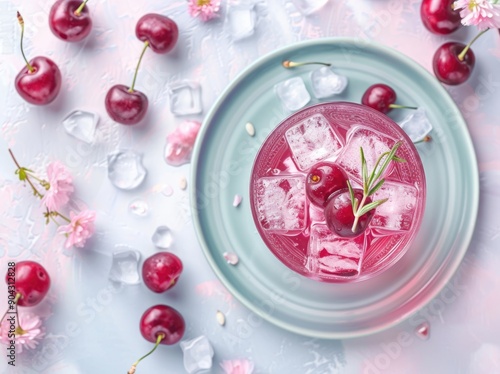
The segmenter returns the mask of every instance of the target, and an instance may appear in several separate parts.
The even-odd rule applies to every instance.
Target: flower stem
[[[134,89],[138,72],[142,59],[145,53],[145,52],[149,46],[149,42],[147,41],[145,41],[144,46],[137,65],[136,68],[133,79],[132,84],[128,91],[130,92],[134,92]]]
[[[35,196],[42,198],[43,196],[36,188],[33,184],[29,178],[28,174],[26,174],[26,180],[29,184],[33,190]],[[16,159],[11,149],[8,149],[9,152],[14,162],[18,168],[18,170],[21,170],[22,168]]]
[[[19,12],[17,12],[17,15],[18,21],[21,27],[21,35],[20,46],[21,52],[26,64],[28,69],[30,73],[32,73],[36,70],[30,64],[27,59],[25,55],[23,47],[24,29],[24,22],[23,18]]]
[[[71,220],[62,214],[56,211],[54,212],[52,212],[63,219],[69,223],[71,222]]]
[[[84,0],[86,1],[83,1],[81,5],[76,9],[74,13],[76,16],[80,16],[80,14],[83,9],[88,1],[89,0]]]
[[[465,57],[465,56],[471,47],[474,42],[481,36],[489,30],[489,28],[487,29],[482,31],[472,39],[473,40],[466,45],[466,46],[458,56],[459,61],[463,61]]]
[[[165,333],[164,335],[163,333],[158,335],[155,345],[152,350],[142,357],[132,364],[131,368],[130,369],[127,374],[134,374],[136,370],[137,365],[144,359],[153,353],[161,342],[165,337]]]
[[[319,62],[296,62],[288,60],[286,60],[282,62],[282,66],[286,68],[291,68],[298,67],[306,65],[318,65],[331,66],[333,65],[329,63]]]

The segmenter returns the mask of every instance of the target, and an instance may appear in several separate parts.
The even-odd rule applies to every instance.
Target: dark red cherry
[[[142,269],[142,274],[143,280],[146,286],[153,291],[159,293],[166,291],[175,285],[183,269],[183,265],[179,257],[169,252],[160,252],[151,256],[144,261]]]
[[[48,273],[42,265],[33,261],[21,261],[16,263],[15,268],[15,277],[10,276],[7,272],[6,281],[9,285],[13,277],[15,283],[15,293],[21,295],[17,303],[19,306],[30,307],[39,304],[43,299],[47,293],[50,287],[50,278]]]
[[[57,65],[51,59],[41,56],[32,59],[29,63],[33,69],[31,72],[27,65],[17,74],[15,81],[15,86],[17,91],[22,98],[28,102],[35,105],[45,105],[54,101],[60,91],[62,79],[61,73]]]
[[[52,5],[49,15],[49,26],[54,35],[62,40],[70,42],[77,42],[82,40],[88,36],[92,28],[92,22],[88,8],[85,4],[82,9],[79,9],[82,4],[82,0],[58,0]]]
[[[349,190],[345,188],[334,193],[329,199],[325,207],[324,212],[326,223],[330,230],[341,237],[354,237],[359,235],[364,232],[371,220],[375,212],[375,209],[370,211],[359,218],[357,226],[354,232],[352,230],[355,218],[353,211]],[[363,195],[363,191],[359,189],[354,189],[354,196],[361,202]],[[365,205],[371,203],[371,199],[368,197],[365,201]]]
[[[160,344],[170,345],[175,344],[181,340],[185,331],[185,322],[181,314],[172,307],[164,305],[156,305],[146,310],[142,316],[140,322],[140,332],[145,339],[153,343],[156,343],[160,335],[164,335],[163,340],[162,338]]]
[[[330,195],[336,191],[343,188],[347,188],[347,176],[344,170],[336,164],[329,162],[321,162],[314,165],[307,176],[306,183],[306,193],[311,203],[319,207],[324,207]]]
[[[473,70],[475,63],[475,57],[473,51],[469,48],[461,61],[459,56],[466,46],[463,44],[455,42],[447,42],[438,48],[433,57],[433,68],[435,75],[439,81],[449,85],[457,85],[465,82],[470,76]]]
[[[177,25],[173,20],[165,16],[157,14],[146,14],[138,20],[136,27],[136,37],[143,42],[148,41],[151,48],[154,52],[162,54],[166,53],[173,49],[177,42],[179,33]]]
[[[362,104],[370,107],[383,113],[387,113],[392,109],[391,105],[395,103],[397,97],[395,91],[390,87],[388,85],[379,83],[371,86],[366,90],[362,98]]]
[[[139,123],[145,116],[148,108],[148,100],[145,94],[139,91],[135,90],[131,92],[127,86],[123,85],[114,85],[108,92],[105,99],[105,107],[110,117],[117,122],[126,125],[131,125]]]
[[[420,12],[422,21],[425,27],[430,31],[436,34],[449,34],[458,29],[461,25],[461,19],[459,11],[453,10],[453,4],[455,0],[423,0],[421,6]]]

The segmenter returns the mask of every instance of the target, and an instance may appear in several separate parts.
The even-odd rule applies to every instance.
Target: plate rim
[[[353,331],[338,333],[334,331],[319,331],[284,322],[268,313],[263,313],[234,286],[226,278],[221,269],[217,266],[203,233],[197,207],[197,181],[198,165],[200,158],[205,136],[209,129],[213,118],[233,90],[247,76],[270,60],[282,55],[293,52],[301,48],[306,48],[317,45],[325,45],[346,44],[359,45],[359,39],[347,37],[327,37],[296,42],[274,50],[260,57],[244,69],[231,81],[217,98],[204,118],[193,149],[191,161],[192,166],[190,175],[193,187],[190,191],[190,203],[194,226],[197,238],[205,257],[213,271],[219,280],[229,291],[235,297],[250,310],[269,322],[287,331],[310,337],[325,339],[350,339],[375,334],[397,325],[430,303],[443,289],[456,273],[470,245],[477,221],[479,202],[479,172],[476,154],[467,124],[461,112],[454,101],[446,90],[433,75],[418,63],[401,52],[377,42],[363,42],[361,46],[356,47],[375,51],[404,62],[426,80],[449,105],[453,111],[454,117],[467,135],[462,139],[471,163],[470,188],[471,192],[470,203],[471,218],[463,235],[462,246],[455,256],[455,260],[449,265],[445,272],[445,276],[431,289],[427,286],[428,292],[422,297],[420,302],[408,312],[402,313],[399,317],[373,327],[357,329]],[[432,277],[426,285],[433,283],[436,279]]]

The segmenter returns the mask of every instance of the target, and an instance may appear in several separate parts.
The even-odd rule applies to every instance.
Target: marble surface
[[[243,358],[254,361],[256,373],[500,373],[499,267],[500,221],[497,210],[500,205],[500,127],[498,122],[500,38],[497,32],[488,32],[474,46],[477,62],[472,78],[460,87],[446,87],[466,119],[479,162],[481,194],[477,226],[468,253],[453,279],[429,305],[396,327],[375,335],[349,340],[320,340],[292,334],[272,325],[242,306],[217,280],[200,250],[191,220],[188,192],[179,188],[179,180],[190,175],[190,166],[171,167],[162,159],[166,136],[186,119],[201,121],[214,101],[234,77],[260,56],[297,41],[332,36],[346,36],[379,42],[400,51],[430,71],[433,52],[446,40],[469,41],[477,31],[466,27],[449,36],[434,36],[422,26],[419,15],[420,0],[330,0],[321,11],[306,17],[300,14],[290,0],[254,0],[257,19],[253,36],[233,42],[227,16],[228,1],[223,1],[219,18],[206,23],[188,16],[186,0],[146,1],[91,0],[88,4],[94,21],[93,33],[82,43],[69,44],[56,39],[48,29],[47,16],[53,1],[0,0],[0,221],[0,254],[2,274],[9,260],[33,259],[42,262],[53,278],[48,299],[32,310],[44,318],[45,336],[36,350],[18,353],[16,368],[8,367],[3,353],[0,359],[0,371],[7,373],[122,373],[152,346],[140,336],[138,324],[141,315],[149,306],[165,302],[180,310],[187,322],[185,341],[205,334],[215,349],[212,373],[221,373],[220,361]],[[43,175],[47,163],[58,159],[67,165],[75,179],[74,206],[97,210],[96,233],[83,249],[63,249],[64,238],[56,233],[55,225],[45,225],[42,208],[27,188],[17,180],[7,149],[12,148],[20,162]],[[178,23],[181,37],[173,52],[166,55],[145,54],[136,87],[147,94],[151,104],[145,121],[136,127],[125,127],[111,121],[104,108],[104,95],[112,84],[130,83],[141,47],[133,32],[137,18],[150,11],[167,15]],[[166,225],[173,230],[174,242],[171,250],[184,261],[184,271],[177,286],[163,295],[152,294],[143,284],[115,286],[108,279],[113,251],[125,247],[140,251],[143,259],[158,251],[150,240],[157,226]],[[59,64],[63,77],[62,92],[55,102],[43,108],[26,104],[15,92],[13,81],[23,63],[18,49],[19,31],[14,11],[21,11],[26,21],[25,45],[27,56],[47,55]],[[138,189],[125,191],[114,188],[107,178],[107,154],[120,149],[132,149],[143,154],[143,162],[149,173]],[[168,85],[184,80],[201,84],[203,110],[202,114],[176,118],[169,109]],[[75,108],[97,113],[100,118],[94,143],[87,144],[67,135],[60,121]],[[137,373],[185,373],[181,348],[177,346],[161,348],[138,367]],[[132,215],[128,210],[129,203],[138,197],[148,202],[150,209],[145,218]],[[422,340],[414,330],[426,320],[430,326],[430,339]],[[224,312],[228,323],[223,327],[216,322],[216,310]],[[7,297],[1,297],[0,305],[4,310]]]

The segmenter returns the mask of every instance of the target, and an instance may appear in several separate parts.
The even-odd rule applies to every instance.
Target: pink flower
[[[16,353],[22,353],[23,347],[26,349],[35,349],[39,342],[38,340],[42,339],[45,335],[41,320],[39,316],[33,314],[20,311],[19,314],[19,323],[23,330],[23,334],[19,335],[16,334],[14,338],[8,336],[9,334],[10,323],[6,317],[0,326],[0,340],[2,344],[10,345],[10,340],[15,340],[16,348]]]
[[[500,4],[493,3],[488,0],[456,0],[453,5],[454,9],[460,10],[460,15],[462,18],[462,24],[466,26],[474,25],[478,27],[479,30],[483,31],[489,28],[500,28]]]
[[[85,244],[86,240],[92,236],[94,232],[94,222],[96,218],[96,214],[94,211],[86,210],[75,215],[72,211],[70,215],[71,222],[67,225],[58,227],[58,233],[63,233],[67,235],[67,239],[65,245],[66,248],[69,248],[73,246],[82,248]]]
[[[69,196],[73,191],[72,177],[64,165],[60,161],[56,161],[49,164],[47,168],[48,184],[49,182],[50,187],[45,193],[42,199],[42,203],[47,207],[49,211],[57,211],[65,205],[69,200]]]
[[[254,369],[254,365],[251,361],[244,359],[239,359],[235,360],[231,360],[223,361],[220,364],[225,374],[252,374]]]
[[[207,21],[217,16],[217,12],[220,10],[220,6],[221,0],[189,0],[188,9],[189,12],[192,17],[200,17],[203,21]]]
[[[165,158],[167,163],[174,166],[178,166],[189,162],[193,147],[201,125],[198,121],[185,121],[182,125],[178,127],[171,133],[167,137],[167,144],[165,150]]]

